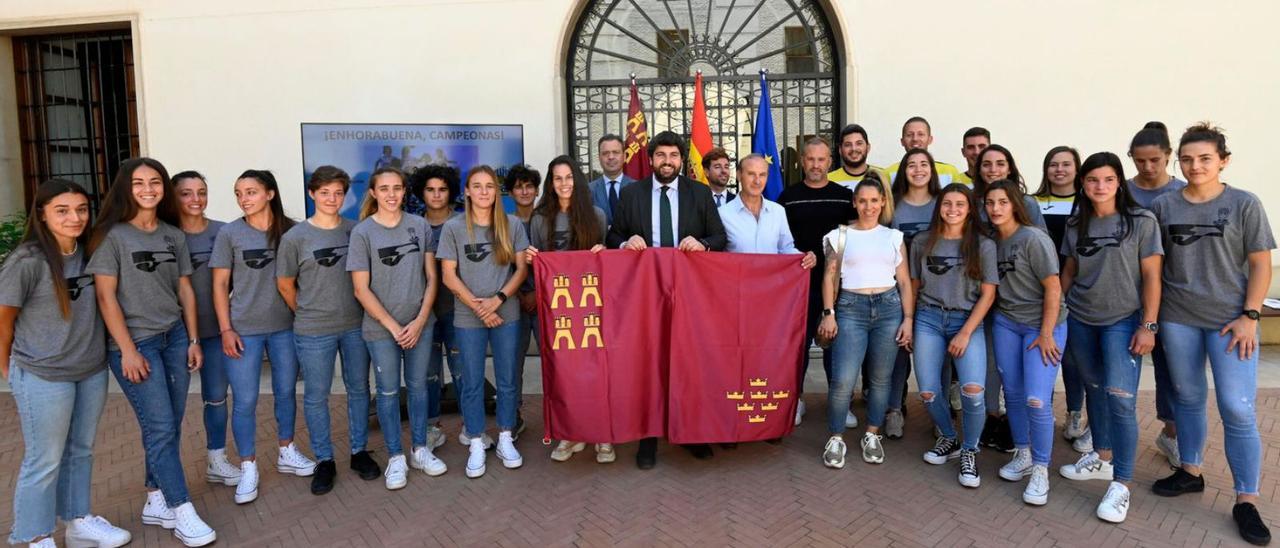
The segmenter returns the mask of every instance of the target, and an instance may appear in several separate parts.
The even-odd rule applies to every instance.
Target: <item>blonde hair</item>
[[[500,198],[496,198],[490,211],[491,219],[490,225],[493,232],[493,256],[497,265],[507,265],[514,262],[516,253],[510,232],[509,218],[503,210]],[[496,172],[490,167],[486,165],[479,165],[469,170],[465,178],[464,189],[469,187],[470,182],[475,175],[480,174],[488,175],[497,187],[499,181]],[[467,196],[464,201],[465,214],[468,237],[470,243],[475,243],[472,203],[471,196]]]
[[[405,188],[406,196],[408,192],[406,176],[400,169],[388,166],[377,169],[370,176],[368,180],[368,186],[360,208],[359,219],[362,220],[378,212],[379,206],[373,192],[377,177],[384,174],[393,174],[400,178],[401,183]]]

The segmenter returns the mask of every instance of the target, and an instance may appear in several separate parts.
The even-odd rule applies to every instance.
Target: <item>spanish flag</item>
[[[702,158],[713,149],[713,143],[706,112],[701,70],[696,74],[695,87],[695,95],[694,99],[689,156],[693,178],[707,185],[708,180],[702,165]]]

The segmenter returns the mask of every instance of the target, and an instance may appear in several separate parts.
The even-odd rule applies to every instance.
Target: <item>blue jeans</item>
[[[844,422],[864,360],[869,364],[870,382],[867,423],[872,427],[882,427],[891,389],[891,380],[897,351],[896,334],[903,321],[903,312],[899,291],[895,288],[875,295],[866,295],[842,291],[837,301],[836,312],[837,334],[832,346],[832,375],[829,381],[828,406],[828,426],[831,434],[841,434],[845,429]]]
[[[66,522],[87,515],[90,511],[94,438],[106,398],[108,374],[105,369],[79,382],[62,382],[48,381],[17,366],[11,366],[9,382],[18,411],[25,448],[15,487],[13,502],[14,522],[9,540],[13,544],[26,543],[38,537],[52,535],[57,527],[57,517]]]
[[[370,394],[368,389],[370,362],[368,350],[362,338],[360,326],[346,331],[328,335],[312,336],[294,334],[296,351],[304,383],[304,416],[310,436],[311,447],[317,461],[333,460],[328,399],[331,391],[336,356],[341,352],[343,381],[347,392],[347,404],[351,454],[364,450],[367,442]]]
[[[970,313],[963,310],[945,310],[936,306],[922,305],[916,311],[913,337],[916,377],[922,401],[944,437],[955,438],[956,434],[951,419],[944,374],[948,355],[947,348],[951,340],[963,327]],[[983,393],[986,378],[987,354],[985,331],[981,322],[971,336],[965,353],[954,360],[962,390],[964,438],[962,448],[976,450],[986,419],[985,397]],[[978,392],[971,394],[963,389],[967,387],[976,387]]]
[[[1067,412],[1078,412],[1084,408],[1087,391],[1081,368],[1070,354],[1064,351],[1061,366]],[[1090,422],[1093,416],[1090,412]]]
[[[521,322],[506,322],[494,328],[457,328],[455,333],[462,363],[461,395],[460,400],[465,429],[468,436],[477,437],[483,434],[486,425],[484,399],[486,349],[492,346],[494,376],[497,394],[496,401],[496,420],[499,431],[510,431],[515,429],[519,390],[515,384],[517,375],[517,347]]]
[[[1141,369],[1141,357],[1130,354],[1129,347],[1139,322],[1139,315],[1136,313],[1111,325],[1097,326],[1086,324],[1073,318],[1068,318],[1068,336],[1067,353],[1078,366],[1088,395],[1088,415],[1094,449],[1112,450],[1115,481],[1132,481],[1138,434],[1136,415],[1136,399]]]
[[[1002,379],[1006,406],[1013,442],[1017,448],[1031,447],[1033,464],[1046,466],[1050,463],[1054,433],[1052,400],[1059,367],[1044,362],[1039,348],[1027,349],[1039,337],[1040,327],[1021,324],[996,311],[994,323],[994,351],[997,368]],[[1067,323],[1059,323],[1053,330],[1052,335],[1058,347],[1064,350],[1067,337]]]
[[[201,380],[201,390],[203,405],[203,420],[206,431],[206,448],[211,451],[225,448],[228,420],[228,411],[226,403],[229,385],[227,375],[227,358],[221,348],[221,336],[215,336],[202,339],[201,344],[203,363],[199,373]]]
[[[1250,359],[1240,360],[1236,351],[1227,352],[1230,335],[1220,337],[1218,329],[1206,329],[1163,321],[1159,325],[1165,341],[1170,376],[1176,388],[1176,414],[1179,454],[1184,465],[1200,466],[1203,462],[1203,450],[1207,436],[1206,406],[1208,389],[1205,374],[1206,358],[1213,375],[1217,403],[1224,429],[1224,448],[1234,479],[1234,488],[1238,494],[1255,495],[1259,493],[1260,470],[1262,453],[1255,413],[1258,351]]]
[[[903,402],[905,394],[907,382],[912,366],[912,354],[900,346],[895,357],[894,367],[891,378],[891,388],[887,408],[891,410],[900,410],[903,406]]]
[[[461,365],[454,336],[453,311],[436,318],[432,334],[428,367],[428,423],[434,423],[440,416],[443,385],[443,369],[446,358],[456,393],[460,387]]]
[[[168,506],[172,508],[190,501],[187,485],[180,457],[181,422],[184,416],[190,377],[187,365],[188,338],[185,326],[179,321],[165,333],[135,341],[136,348],[150,365],[150,374],[136,385],[123,376],[122,355],[119,350],[108,350],[108,365],[134,411],[139,423],[145,458],[145,486],[150,489],[160,489]]]
[[[274,413],[278,428],[278,440],[290,440],[294,437],[296,408],[296,384],[298,377],[298,365],[293,330],[282,330],[273,333],[241,337],[244,347],[240,359],[227,358],[227,373],[234,396],[231,421],[233,434],[240,458],[255,456],[256,414],[262,364],[264,352],[270,361]]]
[[[427,446],[428,414],[428,367],[430,360],[433,326],[429,324],[425,327],[417,344],[411,349],[403,349],[391,338],[365,342],[373,364],[377,392],[376,403],[377,415],[389,456],[393,457],[405,453],[401,442],[399,398],[402,372],[408,398],[408,409],[412,448]]]
[[[1156,391],[1156,399],[1157,419],[1166,423],[1176,423],[1175,415],[1176,391],[1170,376],[1167,355],[1164,349],[1164,334],[1160,332],[1157,336],[1157,342],[1152,352],[1152,358]]]

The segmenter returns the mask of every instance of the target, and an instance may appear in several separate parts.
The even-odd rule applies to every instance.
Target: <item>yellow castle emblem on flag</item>
[[[593,348],[605,348],[602,333],[602,319],[599,310],[590,313],[581,318],[581,330],[575,334],[575,321],[571,316],[564,314],[554,315],[552,346],[553,350],[571,350]],[[582,275],[580,279],[581,288],[577,300],[572,295],[571,279],[563,274],[556,275],[552,280],[553,288],[550,305],[551,310],[566,309],[603,308],[603,301],[599,288],[599,277],[594,273],[589,272]]]
[[[760,424],[765,423],[772,412],[782,409],[779,401],[790,398],[790,390],[768,390],[768,378],[754,377],[745,380],[749,387],[759,389],[750,391],[736,390],[728,390],[725,394],[725,399],[734,403],[737,412],[746,413],[745,417],[747,424]]]

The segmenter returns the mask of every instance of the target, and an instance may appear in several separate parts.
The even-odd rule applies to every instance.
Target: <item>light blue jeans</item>
[[[298,377],[298,365],[293,330],[282,330],[273,333],[240,337],[245,345],[240,358],[227,358],[227,372],[233,396],[232,419],[232,430],[240,458],[254,457],[255,453],[256,415],[262,363],[264,352],[270,361],[274,413],[278,428],[278,440],[286,440],[294,438],[296,407],[296,385]]]
[[[1256,417],[1257,368],[1259,351],[1247,360],[1240,360],[1237,352],[1227,352],[1230,335],[1220,336],[1217,328],[1207,329],[1161,320],[1160,329],[1167,356],[1170,376],[1176,389],[1175,413],[1178,431],[1179,454],[1184,465],[1200,466],[1203,462],[1203,451],[1207,436],[1206,406],[1208,389],[1205,373],[1206,359],[1213,375],[1218,409],[1224,428],[1224,448],[1234,479],[1234,488],[1239,495],[1258,495],[1262,452]]]
[[[1078,367],[1087,395],[1088,414],[1093,446],[1097,450],[1112,450],[1115,481],[1132,481],[1138,434],[1136,415],[1136,398],[1140,375],[1141,357],[1130,354],[1129,347],[1139,322],[1139,315],[1136,313],[1111,325],[1096,326],[1084,323],[1072,317],[1068,317],[1068,337],[1067,352]]]
[[[328,403],[334,374],[335,360],[340,352],[342,360],[342,376],[346,390],[351,454],[364,450],[367,442],[370,398],[369,387],[370,356],[361,335],[361,328],[357,327],[346,331],[327,335],[311,336],[295,334],[296,353],[304,381],[304,416],[310,436],[311,447],[317,461],[333,460],[329,407]]]
[[[1050,462],[1054,433],[1052,400],[1059,367],[1044,362],[1039,348],[1027,349],[1039,337],[1040,327],[1021,324],[996,311],[994,323],[994,352],[997,367],[1001,376],[1012,439],[1017,449],[1030,447],[1033,464],[1047,466]],[[1064,321],[1053,329],[1052,335],[1059,349],[1065,350],[1067,335],[1067,325]]]
[[[206,431],[206,446],[209,451],[223,449],[226,445],[228,421],[228,407],[226,403],[228,394],[227,357],[222,351],[220,335],[201,339],[203,363],[201,368],[198,372],[201,379],[201,390],[203,405],[203,420]]]
[[[953,438],[957,436],[951,418],[947,392],[945,369],[950,340],[961,330],[969,318],[969,312],[964,310],[945,310],[936,306],[922,305],[917,308],[914,326],[914,361],[919,392],[926,408],[944,437]],[[965,353],[954,361],[962,391],[963,425],[964,435],[962,448],[976,450],[986,419],[985,397],[983,393],[986,378],[987,358],[986,338],[983,327],[980,323],[971,336]],[[972,394],[964,391],[964,387],[977,387],[979,392]]]
[[[492,346],[494,376],[497,394],[496,401],[496,420],[499,431],[514,431],[519,391],[515,384],[517,373],[517,347],[521,322],[513,320],[492,328],[457,328],[455,334],[460,351],[463,368],[460,402],[466,434],[474,438],[482,435],[486,426],[484,396],[486,349]]]
[[[377,414],[389,457],[405,454],[401,440],[399,398],[402,373],[408,397],[408,410],[412,448],[427,446],[428,416],[428,368],[430,357],[433,327],[430,323],[424,329],[417,344],[412,349],[403,349],[391,338],[365,342],[373,364],[377,392],[376,403]]]
[[[79,382],[50,382],[11,363],[9,382],[18,411],[25,448],[21,466],[17,476],[13,501],[14,521],[9,542],[13,544],[27,543],[36,538],[54,534],[59,517],[65,522],[87,515],[90,511],[94,438],[105,403],[108,380],[106,368]]]
[[[832,374],[829,382],[828,405],[828,426],[831,434],[839,434],[845,431],[845,418],[865,359],[869,365],[870,383],[867,426],[882,427],[890,395],[891,382],[897,351],[896,334],[903,321],[903,312],[899,291],[895,288],[870,296],[841,290],[836,306],[837,335],[832,345]]]

